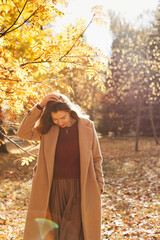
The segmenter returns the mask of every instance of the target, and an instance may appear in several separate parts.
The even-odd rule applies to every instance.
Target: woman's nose
[[[63,125],[63,121],[61,120],[59,120],[58,124],[61,125]]]

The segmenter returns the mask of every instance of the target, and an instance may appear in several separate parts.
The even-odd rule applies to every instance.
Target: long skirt
[[[81,202],[80,183],[80,179],[76,178],[77,179],[53,179],[50,195],[49,205],[51,214],[52,221],[53,221],[58,224],[58,228],[57,229],[55,228],[53,232],[53,239],[56,240],[84,240],[83,233],[82,225],[81,212]]]

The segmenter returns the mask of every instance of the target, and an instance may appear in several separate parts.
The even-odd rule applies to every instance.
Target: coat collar
[[[90,154],[92,143],[92,130],[89,126],[89,120],[81,118],[79,118],[78,121],[79,142],[80,154],[80,166],[81,178],[82,184],[84,184],[86,180],[88,167],[90,158]],[[47,169],[48,181],[49,179],[49,186],[52,182],[53,172],[55,151],[59,133],[59,127],[55,125],[54,125],[46,135],[44,135],[44,151]]]

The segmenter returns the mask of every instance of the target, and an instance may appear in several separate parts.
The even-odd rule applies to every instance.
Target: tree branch
[[[28,1],[29,0],[26,0],[26,1],[22,9],[17,17],[11,26],[2,33],[1,33],[0,37],[1,37],[7,34],[9,31],[16,23],[20,17],[22,13],[23,12],[26,5]]]
[[[17,9],[20,14],[20,10],[17,5],[14,1],[15,0],[10,0],[13,2]]]
[[[25,65],[32,64],[45,63],[50,63],[53,61],[49,60],[44,60],[46,61],[43,60],[41,61],[37,61],[33,62],[35,61],[31,62],[27,62],[19,65],[21,66],[19,67],[27,66]],[[94,55],[92,56],[72,56],[68,55],[67,57],[74,58],[87,58],[94,57]],[[60,61],[63,62],[68,62],[66,61]]]
[[[93,57],[94,59],[95,55],[89,56],[79,56],[69,55],[66,57],[73,58],[89,58]]]
[[[14,28],[7,32],[8,33],[9,33],[19,28],[27,22],[39,9],[41,7],[37,8],[25,21],[24,19],[24,22],[20,24],[20,25]]]
[[[20,80],[11,79],[7,78],[0,78],[0,81],[13,81],[20,82]]]
[[[12,91],[9,91],[1,89],[1,91],[6,93],[9,94],[13,94],[14,92],[15,91],[10,92]]]
[[[27,66],[25,65],[32,64],[45,63],[49,62],[49,63],[53,61],[49,61],[45,60],[47,61],[41,61],[33,62],[29,62],[21,64],[20,63],[20,67]]]
[[[28,152],[28,151],[21,147],[21,146],[11,139],[5,134],[0,130],[0,132],[4,137],[15,145],[23,151],[32,156],[36,158],[36,155],[32,155],[34,154]]]
[[[11,29],[15,24],[18,20],[24,9],[28,1],[29,0],[26,0],[26,1],[21,11],[16,19],[12,25],[6,30],[2,33],[1,32],[0,37],[2,37],[8,33],[9,33],[19,28],[23,25],[34,15],[35,15],[35,13],[39,10],[41,6],[38,7],[27,19],[22,22],[24,23],[22,23],[18,26],[12,29]],[[44,0],[43,3],[46,1],[47,0]]]
[[[95,13],[92,18],[86,27],[81,34],[80,34],[71,47],[62,57],[60,57],[59,61],[60,61],[69,54],[71,50],[72,50],[76,43],[79,39],[84,33],[90,25],[92,22],[95,16]]]

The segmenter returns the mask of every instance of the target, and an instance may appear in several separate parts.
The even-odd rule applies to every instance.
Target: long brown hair
[[[86,117],[82,112],[79,106],[76,105],[71,102],[66,96],[62,94],[58,94],[59,98],[57,101],[49,101],[46,106],[36,127],[37,130],[42,134],[46,134],[55,123],[53,121],[51,117],[51,112],[65,111],[70,113],[70,116],[75,119],[77,119],[80,117]]]

